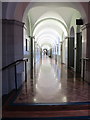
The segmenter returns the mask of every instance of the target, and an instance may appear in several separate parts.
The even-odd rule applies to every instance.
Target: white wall
[[[2,31],[3,29],[2,33],[3,31],[2,38],[2,50],[3,54],[2,52],[3,56],[2,55],[3,62],[2,60],[3,64],[2,62],[3,67],[4,67],[16,61],[17,60],[22,59],[23,57],[23,23],[17,21],[9,20],[3,20],[2,29],[3,27]],[[3,70],[2,77],[2,92],[3,94],[7,94],[12,90],[15,88],[15,70],[13,66],[12,68],[6,69],[8,70]],[[23,76],[24,68],[23,64],[19,64],[17,67],[17,75],[18,87],[20,87],[23,81]]]

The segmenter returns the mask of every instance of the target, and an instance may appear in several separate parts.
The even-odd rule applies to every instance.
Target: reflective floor
[[[29,81],[25,84],[24,85],[22,89],[18,95],[14,103],[55,103],[72,102],[86,102],[90,101],[89,95],[88,93],[90,89],[90,85],[89,85],[85,82],[83,82],[79,75],[75,75],[72,71],[68,70],[67,69],[65,65],[57,65],[54,60],[46,56],[44,56],[40,62],[35,65],[34,75],[34,79],[32,81],[29,77],[28,80]]]

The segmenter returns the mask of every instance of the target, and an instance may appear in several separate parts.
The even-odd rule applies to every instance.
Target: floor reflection
[[[90,88],[88,84],[85,82],[83,82],[79,76],[75,76],[72,71],[68,70],[67,69],[65,65],[57,65],[54,60],[46,56],[44,56],[40,62],[41,63],[36,64],[34,74],[35,72],[34,79],[31,79],[33,80],[28,79],[28,83],[24,85],[20,93],[17,97],[15,101],[15,103],[53,103],[70,102],[83,102],[90,101],[90,99],[88,97],[88,92]]]

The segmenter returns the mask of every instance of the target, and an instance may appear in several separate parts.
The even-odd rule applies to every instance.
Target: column
[[[3,67],[8,65],[16,61],[17,60],[22,59],[24,57],[23,54],[23,33],[24,23],[14,20],[6,20],[6,19],[4,20],[3,18],[2,23],[2,55],[3,53],[2,59],[3,59],[2,63]],[[15,71],[14,67],[11,68],[5,71],[3,71],[2,76],[2,84],[3,94],[7,94],[12,90],[15,88]],[[17,68],[17,73],[18,87],[20,87],[22,83],[23,79],[24,64],[19,64]]]
[[[81,27],[82,33],[82,58],[86,58],[89,59],[89,60],[86,60],[85,63],[85,74],[84,72],[85,78],[84,78],[89,84],[90,82],[90,27],[90,23],[86,24],[85,25]],[[82,70],[83,72],[83,69]]]
[[[67,67],[70,68],[70,37],[67,37],[67,48],[68,46],[67,51]]]
[[[55,47],[53,47],[53,56],[54,58],[55,51]]]
[[[59,61],[60,64],[61,60],[61,50],[60,52],[61,48],[60,50],[61,47],[61,43],[59,42],[58,49]]]
[[[52,59],[52,47],[50,50],[50,56]]]
[[[34,37],[30,36],[30,43],[31,41],[30,48],[31,53],[30,57],[31,61],[30,59],[31,65],[30,63],[31,68],[30,69],[30,73],[31,79],[33,79],[33,75],[34,65],[34,52],[33,54],[34,48],[33,49],[34,45],[33,46],[34,42],[34,39],[33,41]]]
[[[34,70],[33,74],[33,78],[34,78],[33,84],[35,84],[36,79],[35,81],[36,75],[36,42],[34,38],[34,48],[33,53],[34,51],[33,56],[34,61],[33,68],[33,72]]]
[[[2,118],[2,70],[1,72],[2,64],[2,2],[0,0],[0,118]]]
[[[55,46],[55,60],[57,63],[57,46]]]
[[[42,48],[40,48],[40,56],[42,59]]]
[[[58,47],[59,45],[57,43],[57,64],[58,62],[58,49],[59,51]]]
[[[36,55],[37,62],[39,58],[40,60],[39,48],[38,42],[36,45],[36,53],[37,57]]]
[[[34,65],[36,63],[36,59],[37,53],[37,47],[36,49],[37,45],[37,43],[38,42],[34,41]]]

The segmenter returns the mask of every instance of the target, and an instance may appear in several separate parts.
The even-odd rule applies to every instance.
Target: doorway
[[[77,33],[77,43],[76,56],[76,71],[77,73],[81,73],[81,64],[82,50],[82,33],[80,32],[81,33]]]
[[[68,55],[69,59],[68,57],[69,64],[69,68],[73,70],[74,70],[74,55],[75,51],[74,46],[75,41],[74,43],[75,39],[75,35],[74,28],[72,26],[70,33],[70,37],[68,43],[68,51],[69,57]]]

